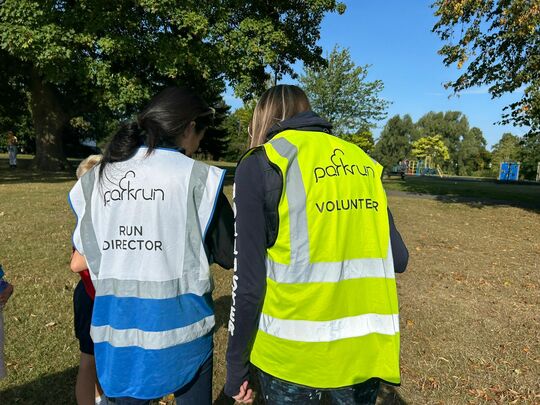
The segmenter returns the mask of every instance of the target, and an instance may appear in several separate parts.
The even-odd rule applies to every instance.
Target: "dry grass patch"
[[[422,199],[390,197],[392,211],[411,253],[409,270],[398,277],[401,311],[403,385],[390,395],[410,404],[540,403],[540,285],[538,280],[540,243],[540,215],[534,211],[508,207],[473,208],[469,206]],[[69,272],[70,238],[74,219],[66,202],[66,195],[75,178],[64,174],[50,177],[33,175],[29,172],[16,175],[0,168],[0,259],[17,290],[6,311],[8,378],[0,383],[0,404],[43,404],[74,403],[74,386],[78,353],[72,325],[72,294],[78,278]],[[218,399],[225,380],[225,357],[231,272],[214,267],[217,328],[215,338],[214,397]],[[227,403],[222,397],[216,403]],[[225,188],[230,197],[231,186]]]
[[[540,403],[540,285],[538,280],[540,241],[540,215],[531,211],[506,207],[471,208],[466,205],[402,198],[390,200],[399,227],[411,252],[411,259],[408,272],[398,277],[401,308],[403,385],[399,392],[410,403],[513,403]]]

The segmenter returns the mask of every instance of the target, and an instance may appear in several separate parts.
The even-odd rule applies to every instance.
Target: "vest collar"
[[[294,116],[286,120],[277,123],[270,128],[267,133],[267,141],[271,139],[279,133],[291,129],[307,131],[314,131],[330,133],[331,135],[332,125],[312,111],[305,111]]]
[[[165,140],[161,140],[156,146],[155,149],[161,149],[172,150],[177,151],[185,155],[185,149],[177,145],[172,143]],[[148,148],[145,141],[142,146]]]

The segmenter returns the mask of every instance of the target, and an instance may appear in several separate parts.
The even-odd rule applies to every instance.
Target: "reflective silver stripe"
[[[182,274],[192,275],[191,279],[195,281],[200,279],[200,267],[201,269],[200,257],[201,247],[203,243],[202,238],[202,228],[199,222],[199,215],[198,213],[207,181],[209,171],[209,167],[201,162],[195,161],[193,165],[188,186],[187,215],[185,235],[184,260],[182,270]]]
[[[107,325],[105,326],[91,327],[91,335],[94,343],[106,342],[115,347],[125,347],[134,346],[149,350],[163,349],[181,344],[190,342],[211,332],[215,324],[214,315],[205,318],[193,324],[183,327],[166,331],[154,332],[143,331],[139,329],[116,329]]]
[[[270,335],[280,338],[294,341],[309,342],[329,342],[343,339],[363,336],[375,333],[387,335],[394,335],[399,332],[399,315],[395,314],[391,315],[370,314],[366,314],[329,321],[284,320],[272,317],[263,313],[261,316],[259,328]]]
[[[279,154],[288,160],[289,166],[286,176],[286,193],[289,210],[290,239],[291,249],[291,264],[309,264],[309,243],[308,226],[306,208],[306,193],[297,159],[298,153],[297,147],[284,138],[279,138],[269,142]],[[296,215],[290,215],[291,212],[296,213]]]
[[[391,246],[389,241],[387,257],[383,259],[368,258],[364,259],[356,259],[338,262],[304,263],[290,266],[274,262],[267,257],[266,265],[267,271],[267,276],[274,281],[281,283],[305,283],[328,282],[337,282],[344,280],[363,278],[381,278],[394,279],[395,275],[393,261]]]
[[[96,288],[96,296],[100,296],[113,295],[117,297],[133,297],[153,299],[165,299],[188,293],[195,294],[201,296],[212,291],[212,285],[210,280],[199,280],[190,275],[196,271],[187,272],[187,277],[164,281],[149,281],[127,280],[121,280],[112,278],[95,280],[93,281]]]
[[[95,170],[89,170],[85,175],[81,177],[81,185],[85,201],[85,207],[83,216],[81,222],[80,234],[86,260],[90,270],[95,274],[99,273],[101,261],[101,254],[93,226],[91,213],[92,207],[92,197],[95,181]]]

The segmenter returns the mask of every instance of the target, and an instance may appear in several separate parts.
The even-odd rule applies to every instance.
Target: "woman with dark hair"
[[[380,380],[395,384],[399,384],[399,325],[395,272],[406,271],[408,252],[390,214],[381,180],[382,167],[357,146],[332,135],[332,125],[314,113],[304,92],[295,85],[278,85],[267,90],[257,103],[249,130],[251,148],[240,161],[235,174],[235,265],[227,358],[227,377],[224,392],[242,403],[254,402],[248,370],[251,362],[257,369],[263,401],[269,404],[321,404],[321,397],[326,394],[337,404],[375,404]]]
[[[96,290],[91,328],[98,378],[107,397],[117,404],[143,404],[173,392],[181,404],[210,404],[212,392],[212,365],[214,314],[211,294],[213,286],[209,265],[212,261],[227,269],[232,267],[233,213],[221,190],[225,171],[191,159],[213,118],[213,110],[199,97],[186,89],[168,88],[154,97],[134,122],[123,124],[105,150],[102,162],[81,177],[69,194],[70,202],[78,220],[72,241],[77,253],[85,258],[79,267],[88,267]]]

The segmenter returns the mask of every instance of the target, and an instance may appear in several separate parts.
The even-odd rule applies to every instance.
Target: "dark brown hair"
[[[192,91],[185,88],[169,87],[154,96],[146,107],[138,114],[136,121],[126,122],[122,124],[105,149],[99,172],[101,178],[106,164],[128,160],[132,157],[140,146],[144,144],[148,147],[147,155],[151,154],[160,143],[176,144],[177,139],[182,137],[187,127],[191,122],[195,122],[195,129],[198,133],[211,125],[213,121],[213,110],[207,105],[205,101]]]

